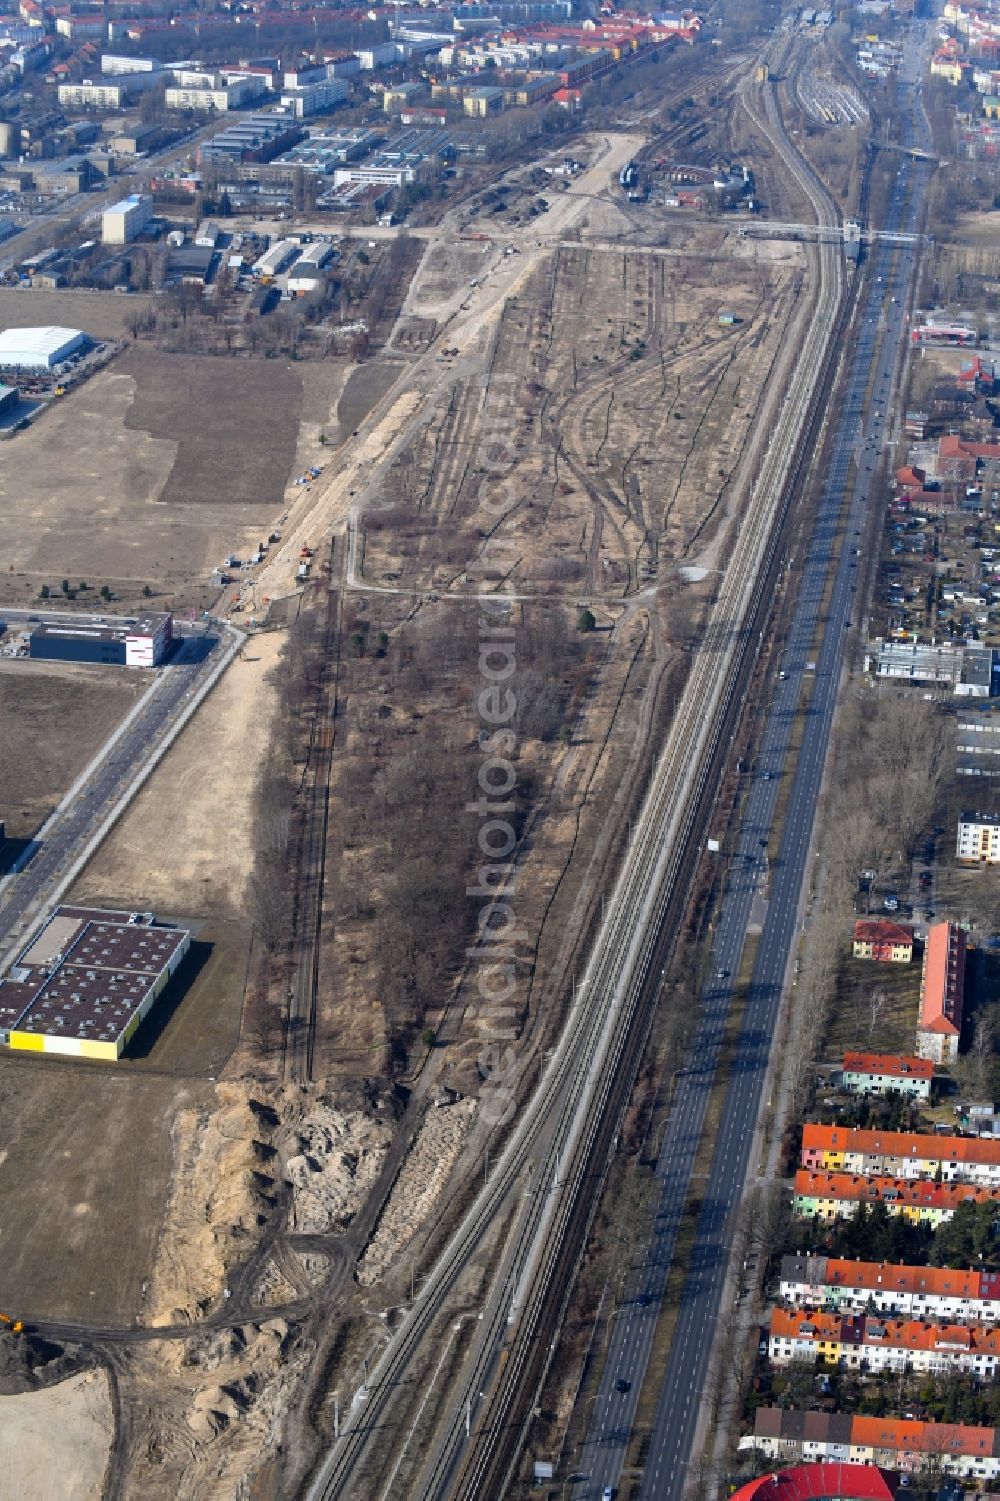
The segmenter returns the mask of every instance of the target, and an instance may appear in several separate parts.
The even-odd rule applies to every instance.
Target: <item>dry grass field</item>
[[[208,575],[229,551],[249,550],[281,510],[295,458],[303,385],[295,369],[280,361],[250,361],[170,356],[137,346],[45,414],[43,420],[5,446],[0,488],[0,524],[6,539],[4,601],[9,604],[33,602],[42,584],[58,589],[63,577],[109,587],[126,607],[138,603],[147,585],[160,606],[204,608],[214,597]]]
[[[0,1244],[6,1305],[26,1316],[77,1317],[125,1322],[141,1311],[141,1287],[153,1263],[162,1229],[172,1164],[171,1129],[176,1110],[193,1103],[210,1104],[214,1088],[209,1082],[188,1082],[166,1075],[142,1075],[11,1055],[0,1058],[0,1110],[6,1123],[0,1159]]]
[[[174,1168],[172,1125],[179,1109],[213,1109],[212,1079],[220,1074],[238,1042],[250,941],[249,925],[242,918],[243,890],[251,868],[251,813],[254,783],[268,744],[273,696],[264,679],[279,655],[280,636],[268,635],[234,665],[77,883],[72,895],[108,907],[143,907],[195,921],[191,954],[134,1039],[127,1057],[112,1066],[0,1055],[0,1107],[8,1121],[0,1151],[0,1250],[5,1270],[5,1296],[10,1305],[33,1314],[127,1321],[141,1311],[141,1288],[155,1261]],[[40,674],[43,687],[34,694],[35,712],[79,725],[77,736],[60,736],[61,756],[46,783],[59,772],[60,790],[70,775],[67,745],[74,745],[80,763],[99,745],[136,677],[109,670],[75,668]],[[13,721],[0,713],[0,758],[6,749],[1,736],[29,722],[20,708]],[[20,685],[19,664],[11,664],[0,680]]]
[[[53,325],[77,328],[95,338],[103,340],[127,337],[126,318],[149,305],[152,299],[137,295],[126,295],[84,290],[23,290],[0,288],[0,328]]]
[[[0,816],[11,839],[22,840],[31,836],[56,806],[65,792],[150,683],[148,673],[93,666],[3,660],[0,666]]]
[[[693,259],[565,246],[550,254],[504,308],[484,375],[458,376],[443,390],[432,415],[395,459],[381,508],[366,516],[365,576],[376,583],[387,575],[417,587],[445,589],[486,565],[484,574],[530,592],[570,591],[622,595],[675,564],[693,563],[711,540],[726,504],[726,487],[749,439],[757,403],[785,334],[800,273],[778,266],[726,261],[707,266]],[[737,326],[720,327],[717,315],[724,308],[737,313]],[[497,493],[507,481],[515,500],[497,510]]]
[[[245,507],[269,514],[279,505],[293,463],[302,398],[302,382],[294,366],[285,360],[250,361],[162,354],[144,345],[136,345],[117,362],[116,371],[136,381],[136,394],[125,422],[129,430],[177,444],[177,452],[168,478],[157,499],[168,507]]]

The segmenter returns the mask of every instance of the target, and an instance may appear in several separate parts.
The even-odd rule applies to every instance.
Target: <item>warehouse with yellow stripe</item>
[[[108,1060],[118,1059],[189,950],[191,934],[187,929],[158,922],[153,913],[131,913],[65,906],[58,908],[13,965],[9,975],[0,982],[0,1041],[12,1049]]]

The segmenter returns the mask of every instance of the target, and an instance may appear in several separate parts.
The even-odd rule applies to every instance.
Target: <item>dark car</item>
[[[619,1393],[626,1393],[630,1390],[631,1382],[623,1378],[618,1378],[615,1382],[615,1391]]]

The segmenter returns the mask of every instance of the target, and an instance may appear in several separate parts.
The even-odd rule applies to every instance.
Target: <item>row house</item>
[[[934,1071],[933,1061],[913,1055],[881,1054],[856,1051],[844,1053],[841,1086],[847,1092],[858,1095],[882,1095],[894,1092],[927,1101],[931,1095]]]
[[[801,1167],[873,1177],[895,1177],[908,1180],[934,1178],[943,1183],[964,1183],[1000,1190],[1000,1142],[971,1136],[875,1130],[809,1123],[803,1125],[800,1158]]]
[[[917,1053],[940,1064],[953,1061],[957,1057],[963,1021],[966,956],[965,932],[955,924],[943,922],[929,927],[925,944],[920,993],[920,1016],[917,1031]]]
[[[940,1474],[971,1481],[988,1481],[1000,1477],[1000,1432],[994,1428],[814,1411],[789,1410],[771,1407],[756,1410],[754,1433],[739,1439],[739,1451],[746,1453],[756,1451],[768,1459],[786,1465],[804,1461],[816,1463],[829,1462],[871,1465],[908,1475]]]
[[[818,1255],[786,1256],[782,1260],[780,1276],[780,1299],[793,1307],[852,1313],[872,1312],[901,1318],[993,1324],[1000,1323],[1000,1273],[971,1269],[967,1270],[857,1261]]]
[[[860,1204],[882,1204],[889,1214],[902,1216],[908,1223],[928,1225],[932,1230],[949,1220],[961,1204],[991,1202],[1000,1197],[1000,1191],[953,1183],[937,1183],[930,1179],[912,1180],[889,1177],[874,1178],[855,1174],[798,1169],[793,1184],[793,1210],[798,1216],[816,1219],[824,1223],[855,1216]]]
[[[786,1365],[796,1361],[822,1361],[828,1365],[870,1372],[941,1374],[960,1373],[991,1381],[1000,1369],[1000,1330],[984,1326],[973,1327],[915,1320],[898,1320],[866,1315],[809,1314],[777,1308],[772,1311],[768,1340],[768,1359],[775,1365]]]

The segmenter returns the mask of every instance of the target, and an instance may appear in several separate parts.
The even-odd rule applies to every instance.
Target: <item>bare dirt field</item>
[[[153,300],[139,295],[128,295],[82,290],[30,290],[0,289],[0,328],[53,325],[77,328],[97,339],[114,339],[127,336],[126,317],[150,305]]]
[[[66,1063],[52,1058],[23,1059],[6,1054],[0,1058],[0,1111],[5,1122],[3,1149],[0,1153],[0,1251],[7,1304],[25,1315],[127,1321],[142,1310],[142,1285],[155,1259],[162,1231],[172,1164],[171,1130],[176,1113],[183,1105],[208,1107],[215,1093],[211,1083]]]
[[[169,1071],[174,1074],[218,1077],[238,1044],[251,939],[249,925],[216,919],[203,924],[193,923],[194,935],[188,957],[130,1043],[127,1054],[114,1066],[121,1071]],[[114,907],[119,904],[109,900],[100,905]]]
[[[255,784],[267,750],[275,697],[266,677],[278,661],[284,637],[274,631],[257,637],[227,672],[177,743],[173,746],[73,889],[72,900],[146,902],[153,910],[190,913],[203,917],[241,918],[253,859],[253,799]]]
[[[253,361],[162,354],[144,345],[136,345],[117,363],[117,371],[134,379],[138,390],[126,420],[127,428],[178,444],[174,465],[158,499],[168,506],[247,506],[276,508],[293,462],[302,397],[302,382],[294,366],[285,360]]]
[[[0,1501],[95,1501],[99,1501],[114,1432],[107,1373],[93,1369],[38,1391],[0,1398]]]
[[[345,386],[349,383],[353,369],[349,361],[332,359],[321,361],[303,361],[298,370],[302,383],[302,401],[297,445],[293,467],[296,474],[312,465],[325,463],[329,458],[331,446],[338,438],[338,408]]]
[[[0,817],[11,840],[30,838],[152,680],[147,673],[100,666],[32,662],[0,659]]]
[[[57,589],[62,578],[85,579],[93,588],[107,583],[119,601],[135,604],[147,584],[160,607],[206,607],[215,597],[207,576],[231,549],[245,554],[279,512],[294,459],[302,397],[302,380],[284,361],[258,362],[162,355],[143,346],[135,348],[47,412],[44,420],[6,446],[0,486],[0,523],[8,540],[4,594],[6,603],[31,602],[44,582]]]
[[[980,245],[995,249],[1000,237],[1000,211],[995,210],[991,212],[979,212],[962,215],[958,218],[951,240]]]
[[[382,503],[366,516],[364,573],[374,584],[391,577],[416,587],[447,588],[485,566],[486,577],[505,577],[515,590],[622,594],[671,563],[694,563],[719,523],[728,481],[750,436],[756,406],[794,307],[799,273],[776,265],[718,261],[711,269],[690,258],[565,246],[551,253],[504,307],[489,359],[489,376],[458,377],[442,391],[432,414],[395,458]],[[497,506],[500,478],[486,480],[487,460],[512,480],[518,501]],[[724,308],[737,314],[737,325],[722,328],[717,317]]]
[[[400,373],[398,367],[385,363],[372,363],[357,367],[352,372],[340,397],[337,409],[338,441],[345,441],[381,398],[390,389]]]

